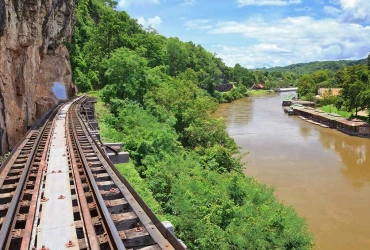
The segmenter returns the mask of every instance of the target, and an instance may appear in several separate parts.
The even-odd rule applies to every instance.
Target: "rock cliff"
[[[12,148],[20,140],[27,130],[40,116],[57,103],[60,96],[67,98],[73,94],[72,78],[68,52],[62,42],[71,38],[76,17],[76,0],[0,0],[0,120],[0,154],[3,154]],[[65,93],[61,95],[55,92],[54,84],[62,85]]]

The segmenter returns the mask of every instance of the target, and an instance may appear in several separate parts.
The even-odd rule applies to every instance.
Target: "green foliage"
[[[350,112],[339,110],[335,107],[332,105],[328,105],[321,107],[322,110],[328,113],[336,113],[340,115],[345,118],[347,118],[351,117],[352,113]]]
[[[348,67],[344,70],[343,77],[342,90],[340,95],[341,101],[338,106],[347,111],[352,112],[354,109],[357,117],[357,111],[361,108],[366,107],[366,98],[362,98],[367,94],[364,94],[369,87],[369,76],[368,78],[369,73],[367,68],[365,64],[356,65]]]
[[[132,164],[118,166],[119,170],[131,181],[145,199],[158,214],[169,219],[175,226],[176,234],[192,249],[306,249],[312,247],[312,236],[308,233],[306,224],[293,210],[285,207],[275,199],[272,190],[245,176],[237,145],[227,132],[223,120],[212,119],[209,114],[215,111],[219,102],[231,101],[244,96],[248,87],[255,83],[271,83],[279,78],[283,79],[278,84],[285,84],[293,78],[288,74],[273,74],[249,71],[239,65],[233,69],[225,66],[221,59],[208,52],[202,47],[191,42],[185,43],[176,38],[165,38],[152,29],[145,30],[124,11],[114,11],[115,1],[80,0],[79,5],[78,22],[73,40],[68,46],[70,50],[75,82],[81,90],[100,89],[99,96],[106,104],[98,103],[97,110],[102,140],[122,142],[125,150],[129,151]],[[214,90],[216,85],[227,82],[228,79],[235,79],[237,87],[226,93],[220,93]]]
[[[130,50],[126,48],[120,48],[111,53],[109,60],[104,61],[104,64],[107,69],[105,73],[105,78],[110,84],[105,86],[110,86],[115,85],[115,93],[110,93],[112,98],[119,98],[123,99],[127,98],[132,100],[141,101],[147,90],[151,87],[149,84],[153,82],[147,80],[147,60],[140,56],[134,51]]]
[[[202,46],[191,43],[185,43],[176,38],[165,38],[152,29],[145,30],[124,11],[116,11],[111,7],[116,5],[116,1],[80,0],[78,7],[78,21],[74,31],[74,35],[71,43],[67,44],[71,57],[71,63],[74,71],[73,80],[82,92],[88,91],[92,88],[99,89],[111,84],[116,84],[119,88],[118,93],[112,97],[126,98],[133,94],[135,99],[141,99],[154,82],[147,78],[151,68],[163,67],[168,75],[174,77],[184,72],[190,67],[197,75],[197,85],[205,87],[212,96],[213,94],[214,86],[220,84],[220,79],[227,79],[228,69],[222,61],[214,55],[206,51]],[[127,71],[127,68],[134,68],[135,72]],[[136,86],[140,89],[135,90]],[[133,84],[138,81],[137,85]]]
[[[154,199],[153,195],[144,179],[142,179],[136,170],[134,164],[132,163],[128,163],[124,164],[117,164],[115,165],[118,170],[130,183],[133,186],[140,196],[145,202],[161,221],[167,220],[166,219],[166,218],[159,203]]]
[[[310,75],[306,74],[299,79],[298,85],[298,89],[297,92],[299,95],[300,96],[305,96],[310,93],[315,93],[316,91],[315,81],[314,80]]]
[[[247,69],[242,67],[240,64],[236,64],[232,72],[231,79],[229,80],[237,82],[237,85],[243,85],[247,87],[251,87],[256,81],[255,82],[255,77],[252,73],[252,72]]]
[[[190,249],[214,249],[285,248],[291,249],[296,248],[309,249],[312,245],[312,238],[307,232],[307,228],[303,220],[298,218],[294,211],[286,208],[276,200],[271,189],[257,183],[251,178],[245,177],[241,171],[242,167],[239,159],[232,156],[239,151],[234,142],[228,135],[222,120],[214,120],[198,113],[199,118],[186,129],[183,136],[187,138],[188,146],[195,150],[187,150],[179,144],[177,135],[172,123],[161,122],[148,111],[138,104],[131,101],[116,100],[112,99],[109,106],[115,115],[108,113],[101,109],[103,104],[99,103],[97,108],[102,137],[106,136],[104,130],[109,131],[109,135],[116,140],[123,142],[125,149],[129,151],[136,169],[145,182],[156,201],[160,204],[165,216],[175,225],[177,236],[184,240]],[[192,102],[185,102],[189,106]]]

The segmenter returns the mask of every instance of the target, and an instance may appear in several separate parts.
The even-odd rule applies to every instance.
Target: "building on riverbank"
[[[349,118],[347,119],[335,113],[327,113],[321,110],[310,107],[306,107],[302,105],[292,105],[289,114],[301,116],[313,121],[327,126],[333,128],[350,135],[370,137],[370,124],[367,123],[359,119],[355,118]]]
[[[332,96],[337,96],[339,95],[341,90],[343,89],[341,88],[319,88],[318,93],[318,94],[320,97],[324,97],[325,93],[329,92],[331,89],[332,94],[331,92]]]
[[[250,88],[256,90],[260,90],[265,89],[265,86],[262,84],[255,84]]]
[[[337,124],[337,129],[347,134],[353,135],[366,136],[370,136],[370,125],[367,123],[359,119],[355,118],[353,119],[343,119],[338,121]]]
[[[289,94],[291,95],[287,96],[283,99],[282,106],[290,106],[292,105],[292,101],[296,98],[295,95],[296,94]]]

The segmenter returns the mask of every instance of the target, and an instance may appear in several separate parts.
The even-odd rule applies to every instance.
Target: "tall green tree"
[[[368,123],[370,123],[370,88],[368,88],[359,93],[359,96],[358,94],[357,98],[360,103],[360,107],[367,110],[368,112]]]
[[[147,79],[147,60],[140,56],[134,51],[130,50],[126,48],[119,48],[111,54],[109,59],[105,61],[105,66],[107,69],[105,73],[105,77],[110,84],[106,86],[115,85],[117,91],[114,96],[110,96],[113,98],[115,97],[118,98],[124,99],[126,98],[140,102],[142,102],[144,96],[150,87],[150,83]]]
[[[348,111],[352,113],[354,109],[357,117],[357,111],[361,108],[361,98],[359,98],[359,94],[363,91],[367,89],[368,85],[368,76],[367,69],[365,65],[355,65],[346,68],[344,80],[340,96],[343,101],[343,108]]]
[[[243,67],[239,64],[236,64],[233,69],[232,72],[232,80],[236,82],[237,82],[237,84],[246,86],[247,87],[251,87],[255,82],[256,81],[254,75],[247,69]]]
[[[298,93],[300,97],[305,96],[310,93],[312,93],[314,94],[316,90],[316,88],[314,80],[310,75],[306,74],[299,79],[298,84],[298,88],[297,93]]]
[[[170,38],[167,43],[166,54],[166,63],[168,66],[168,74],[171,76],[175,76],[182,72],[186,70],[188,62],[188,56],[187,52],[185,48],[178,39],[179,38]]]

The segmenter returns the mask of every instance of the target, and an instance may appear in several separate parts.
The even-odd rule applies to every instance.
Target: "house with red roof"
[[[255,84],[250,88],[253,89],[257,89],[255,90],[261,89],[265,89],[265,86],[262,84]]]

